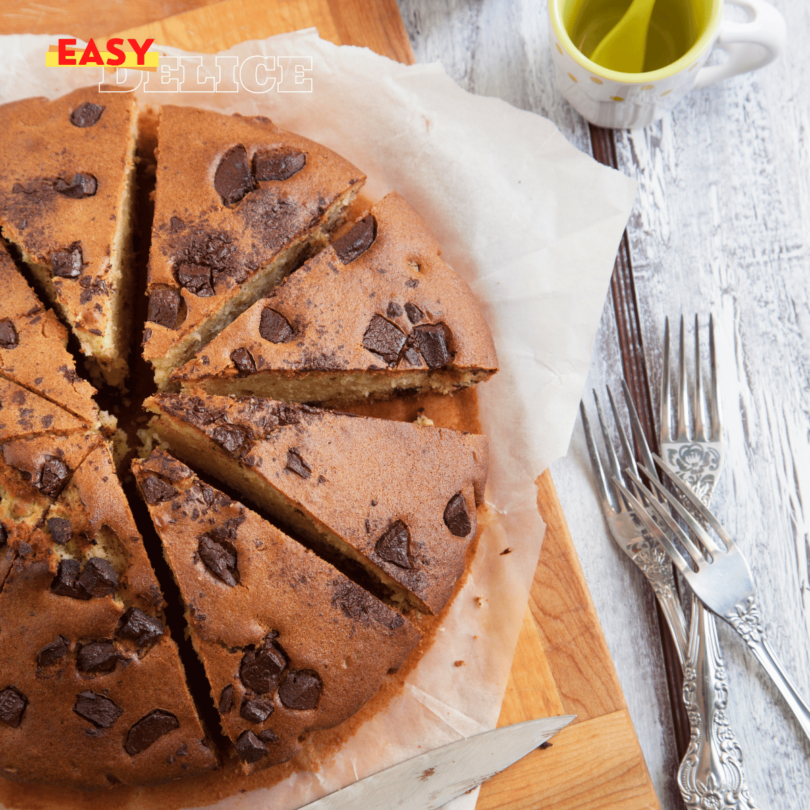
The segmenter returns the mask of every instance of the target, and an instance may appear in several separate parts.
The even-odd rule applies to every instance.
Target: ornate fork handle
[[[742,760],[742,750],[731,729],[727,713],[728,687],[726,674],[713,617],[698,601],[693,607],[689,649],[684,667],[684,701],[691,728],[690,744],[678,770],[678,782],[687,810],[703,810],[710,808],[729,810],[754,810],[756,806],[748,794]]]
[[[684,612],[676,591],[672,566],[666,553],[657,541],[643,535],[640,540],[630,546],[628,550],[632,559],[641,570],[651,585],[661,608],[675,642],[680,662],[684,664],[688,641]]]
[[[783,696],[807,737],[810,738],[810,709],[788,675],[767,641],[765,628],[762,623],[756,596],[749,596],[746,600],[737,604],[734,609],[724,617],[745,641],[755,656],[766,671]]]

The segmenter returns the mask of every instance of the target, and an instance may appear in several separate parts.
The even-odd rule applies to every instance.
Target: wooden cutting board
[[[549,715],[576,714],[578,720],[555,737],[551,748],[537,751],[483,785],[477,807],[481,810],[492,808],[562,810],[588,810],[660,808],[550,474],[538,477],[538,510],[548,526],[499,720],[501,726]],[[124,36],[153,37],[158,43],[201,52],[216,52],[248,39],[258,39],[302,28],[316,27],[321,36],[336,43],[363,46],[401,62],[414,63],[414,57],[395,0],[231,0],[207,5],[206,0],[144,0],[130,3],[98,4],[96,0],[51,0],[48,19],[34,12],[38,4],[22,3],[21,13],[4,24],[2,33],[67,33],[83,38],[107,36],[127,26]]]

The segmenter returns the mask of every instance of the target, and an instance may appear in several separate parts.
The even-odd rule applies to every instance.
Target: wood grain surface
[[[617,387],[630,362],[647,377],[645,396],[657,414],[664,317],[714,313],[719,334],[727,460],[712,507],[739,541],[760,584],[764,616],[778,653],[804,693],[810,696],[810,588],[808,584],[808,499],[810,491],[810,353],[807,280],[810,269],[810,154],[806,145],[810,126],[810,65],[806,57],[810,10],[807,3],[772,0],[788,20],[788,51],[774,65],[691,94],[660,122],[644,130],[612,133],[608,141],[620,170],[640,180],[640,191],[624,244],[636,302],[637,327],[632,331],[628,304],[627,273],[616,279],[596,339],[587,390]],[[677,763],[664,662],[652,594],[640,574],[612,544],[599,509],[582,432],[577,425],[568,457],[552,465],[554,478],[659,797],[666,808],[682,807],[673,778]],[[551,118],[575,146],[598,155],[598,139],[555,90],[545,4],[527,0],[492,0],[484,5],[464,0],[399,0],[418,61],[438,59],[460,84],[473,92],[497,96]],[[718,628],[730,677],[730,716],[745,751],[752,796],[762,808],[806,808],[810,791],[810,748],[775,690],[728,627]]]
[[[549,525],[500,718],[500,725],[563,712],[578,714],[577,722],[558,736],[551,748],[540,750],[483,787],[478,807],[542,808],[647,808],[659,806],[620,685],[549,472],[538,478],[538,508]],[[379,0],[374,4],[333,0],[294,2],[287,0],[260,3],[255,0],[230,0],[217,4],[173,3],[182,13],[164,20],[156,3],[143,3],[140,17],[130,4],[118,19],[127,21],[125,35],[155,37],[160,43],[212,53],[248,38],[261,38],[287,30],[315,25],[323,36],[333,41],[366,46],[407,63],[414,58],[405,28],[393,0]],[[121,25],[109,27],[103,14],[87,29],[84,16],[70,19],[73,13],[88,14],[95,5],[55,0],[49,20],[35,13],[41,4],[23,4],[14,14],[0,7],[0,23],[10,20],[11,30],[74,34],[83,38],[119,32]]]

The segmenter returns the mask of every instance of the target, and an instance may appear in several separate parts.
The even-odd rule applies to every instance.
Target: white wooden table
[[[810,527],[810,109],[810,5],[802,0],[773,0],[788,20],[789,52],[771,66],[689,95],[673,113],[648,129],[614,133],[617,166],[641,184],[627,234],[635,293],[635,324],[609,295],[596,340],[587,389],[619,386],[624,365],[646,364],[648,387],[657,414],[664,318],[687,315],[691,347],[693,315],[713,312],[718,333],[727,462],[713,500],[713,508],[747,554],[759,586],[772,644],[805,695],[810,696]],[[661,642],[652,594],[641,575],[610,541],[597,501],[582,431],[577,425],[568,456],[553,465],[552,472],[659,797],[666,809],[683,807],[674,781],[678,762]],[[593,151],[590,128],[556,92],[549,48],[546,3],[535,0],[398,0],[418,61],[441,61],[450,75],[470,92],[496,96],[550,118],[579,149]],[[719,630],[730,681],[730,717],[744,750],[752,798],[765,808],[810,808],[810,746],[776,690],[730,628],[721,624]],[[625,333],[635,325],[634,345],[619,347],[619,322]]]

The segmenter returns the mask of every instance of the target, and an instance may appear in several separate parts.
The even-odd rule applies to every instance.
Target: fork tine
[[[621,493],[627,500],[635,514],[648,530],[664,547],[673,562],[684,575],[688,579],[693,572],[686,560],[657,523],[650,517],[645,507],[620,481],[616,480],[615,482]]]
[[[628,437],[624,429],[611,389],[607,385],[607,391],[614,419],[625,456],[629,461],[630,468],[637,473],[636,463]]]
[[[711,424],[710,433],[710,440],[716,442],[722,441],[722,432],[720,400],[718,386],[716,353],[715,336],[712,313],[710,314],[709,329],[710,351],[711,388],[710,411]]]
[[[597,414],[610,466],[612,476],[622,479],[621,466],[618,458],[604,418],[600,400],[594,389],[593,395],[596,406]]]
[[[724,549],[719,546],[708,533],[705,529],[694,517],[670,492],[665,489],[659,481],[651,479],[654,488],[683,519],[698,538],[701,544],[713,555],[724,553]],[[643,471],[649,476],[649,470],[645,469]]]
[[[670,334],[668,316],[665,319],[665,329],[663,355],[663,362],[660,403],[660,439],[662,443],[669,443],[672,441],[671,432],[671,422],[672,418],[671,407]]]
[[[642,457],[643,463],[651,469],[655,469],[650,448],[643,431],[638,414],[631,396],[629,388],[624,378],[622,384],[625,401],[629,416],[631,427]],[[632,453],[628,454],[632,460],[632,470],[638,474],[638,470],[633,457]],[[667,340],[668,338],[668,323],[667,325]]]
[[[694,420],[694,440],[703,442],[707,441],[704,418],[703,420],[704,402],[703,382],[702,380],[700,351],[699,328],[699,318],[697,314],[695,316],[695,384],[693,408]]]
[[[677,399],[677,442],[685,442],[689,440],[687,432],[687,411],[688,407],[687,398],[687,375],[685,353],[685,338],[684,319],[681,315],[680,326],[679,355],[679,366]]]
[[[700,549],[675,521],[664,503],[659,502],[652,491],[638,477],[630,476],[638,491],[648,499],[652,511],[665,522],[667,526],[686,549],[691,557],[698,565],[704,561],[704,555]],[[662,486],[656,482],[652,482],[658,489]],[[669,503],[669,494],[665,493]]]
[[[585,408],[582,402],[580,404],[580,413],[582,421],[589,453],[591,459],[600,499],[604,507],[614,508],[611,495],[608,488],[608,484],[601,461],[596,446]]]
[[[653,454],[654,458],[665,474],[668,480],[679,489],[679,490],[688,500],[695,512],[711,526],[723,542],[729,551],[735,550],[737,546],[726,531],[716,518],[700,500],[696,494],[676,475],[669,469],[668,469],[663,461],[657,454]]]

